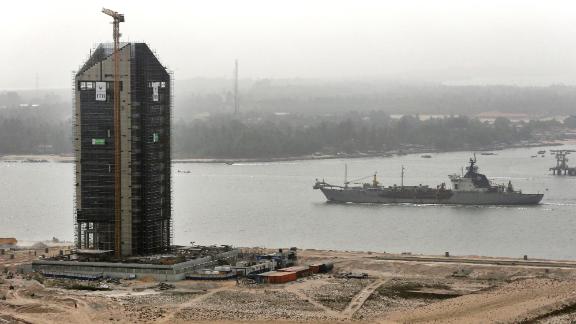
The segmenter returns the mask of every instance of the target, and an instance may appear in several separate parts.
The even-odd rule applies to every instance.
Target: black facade
[[[170,248],[172,236],[171,201],[171,76],[145,43],[128,43],[120,47],[121,86],[120,97],[122,117],[121,130],[121,155],[124,160],[121,164],[122,202],[122,227],[121,231],[122,255],[144,255],[165,252]],[[80,249],[114,250],[115,244],[114,181],[114,154],[115,150],[113,108],[114,99],[112,45],[103,45],[97,48],[75,77],[76,121],[75,129],[76,171],[76,244]]]

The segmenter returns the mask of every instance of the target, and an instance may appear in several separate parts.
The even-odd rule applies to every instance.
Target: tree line
[[[563,126],[558,121],[513,123],[505,118],[498,118],[492,122],[483,122],[477,119],[459,116],[422,120],[416,116],[404,116],[398,119],[394,119],[380,112],[373,112],[369,114],[348,114],[339,118],[313,118],[298,121],[288,118],[267,118],[261,116],[257,118],[235,118],[229,115],[220,115],[191,122],[180,122],[175,125],[174,139],[175,151],[179,156],[203,158],[266,158],[299,156],[315,154],[362,153],[370,153],[385,152],[413,147],[427,148],[433,150],[450,150],[490,148],[499,145],[503,146],[533,139],[534,131]]]
[[[367,113],[349,113],[341,115],[309,115],[271,114],[251,112],[240,115],[220,114],[192,121],[176,121],[172,130],[175,157],[206,158],[269,158],[302,156],[315,154],[364,153],[386,152],[416,147],[440,150],[482,149],[499,145],[503,146],[533,139],[536,132],[564,127],[562,123],[554,121],[535,121],[514,123],[505,118],[498,118],[492,122],[485,122],[464,116],[455,116],[422,120],[416,115],[407,115],[400,118],[391,118],[387,113],[375,111]],[[0,154],[69,154],[73,153],[71,120],[49,119],[31,110],[17,113],[0,113]],[[566,126],[576,127],[575,117],[569,117],[565,122]]]
[[[52,121],[46,121],[34,118],[20,118],[10,117],[10,118],[0,118],[0,155],[5,154],[68,154],[72,153],[71,123],[65,121],[58,122]]]

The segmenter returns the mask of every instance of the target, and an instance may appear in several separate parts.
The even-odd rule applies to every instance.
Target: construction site
[[[429,256],[375,252],[319,250],[288,247],[271,249],[222,245],[174,245],[172,209],[171,126],[173,98],[173,76],[146,43],[121,43],[120,24],[126,22],[123,14],[104,8],[103,13],[112,20],[113,43],[98,44],[74,76],[74,167],[75,173],[74,242],[45,242],[24,246],[15,238],[0,238],[0,322],[5,323],[140,323],[231,322],[366,322],[541,323],[572,322],[576,320],[576,262],[503,258],[488,258],[473,256]],[[556,174],[576,175],[567,165],[567,151],[557,152]]]
[[[32,270],[47,277],[75,280],[130,279],[150,278],[163,281],[175,281],[187,279],[216,280],[244,277],[261,282],[286,282],[296,280],[299,269],[287,269],[297,261],[296,248],[265,254],[243,253],[230,246],[177,246],[173,244],[171,168],[171,142],[172,76],[146,43],[120,43],[120,23],[126,22],[124,15],[105,8],[103,13],[112,19],[114,43],[98,45],[75,74],[73,85],[74,89],[75,209],[75,241],[73,246],[59,251],[57,255],[43,254],[41,258],[32,262]]]
[[[186,280],[170,282],[149,277],[118,279],[107,276],[84,278],[61,277],[57,274],[24,271],[22,266],[37,258],[28,250],[10,250],[0,257],[0,321],[10,323],[102,323],[107,322],[134,323],[241,322],[310,322],[314,323],[357,322],[409,323],[414,322],[481,323],[489,322],[508,323],[572,323],[576,318],[576,298],[573,293],[576,280],[576,263],[556,261],[446,256],[395,255],[386,253],[309,250],[298,250],[297,265],[271,272],[263,268],[273,262],[261,262],[265,266],[251,267],[240,261],[234,266],[216,266],[209,270],[200,271]],[[278,250],[252,249],[238,249],[238,258],[253,258],[254,263],[279,257]],[[56,256],[60,255],[58,248],[50,248],[45,255],[45,250],[37,250],[38,255]],[[245,276],[243,272],[247,268],[258,269],[260,275]],[[238,277],[225,277],[232,270]]]

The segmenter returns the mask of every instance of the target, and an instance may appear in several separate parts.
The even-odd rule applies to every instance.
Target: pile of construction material
[[[258,283],[284,283],[292,281],[318,273],[324,273],[329,272],[333,269],[333,264],[328,262],[311,264],[313,265],[296,266],[297,258],[297,248],[294,247],[287,250],[279,249],[275,252],[271,253],[248,253],[244,252],[239,255],[241,260],[237,261],[235,265],[222,265],[211,268],[207,268],[195,271],[186,275],[186,279],[199,280],[222,280],[234,278],[246,278]]]
[[[297,260],[297,248],[291,248],[288,250],[279,249],[276,253],[260,254],[242,254],[242,260],[237,261],[235,265],[223,265],[212,268],[200,269],[186,275],[186,279],[199,280],[222,280],[240,277],[245,277],[256,280],[257,275],[275,270],[280,267],[284,267],[293,266]],[[185,249],[185,251],[192,251],[195,249]]]
[[[325,263],[317,263],[310,265],[310,269],[311,273],[327,273],[332,271],[334,266],[333,267],[333,263],[327,262],[323,262]]]
[[[236,265],[226,265],[216,266],[211,269],[201,269],[193,272],[186,275],[186,279],[197,280],[224,280],[239,277],[250,277],[265,272],[273,270],[277,268],[277,264],[276,260],[262,259],[261,260],[254,262],[244,260],[236,262]]]
[[[297,260],[297,248],[293,247],[286,251],[280,248],[277,252],[268,254],[256,255],[256,261],[263,261],[267,260],[276,262],[277,266],[282,268],[292,266],[296,264]]]

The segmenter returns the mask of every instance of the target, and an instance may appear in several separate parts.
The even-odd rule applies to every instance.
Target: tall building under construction
[[[121,43],[115,56],[113,44],[100,44],[91,54],[89,58],[75,75],[75,174],[76,178],[75,205],[76,245],[78,249],[84,249],[114,251],[117,256],[144,255],[165,252],[170,248],[172,237],[171,199],[171,76],[145,43]],[[115,116],[115,92],[119,93],[119,115]],[[118,59],[116,89],[114,56]],[[117,127],[120,137],[116,136]]]

